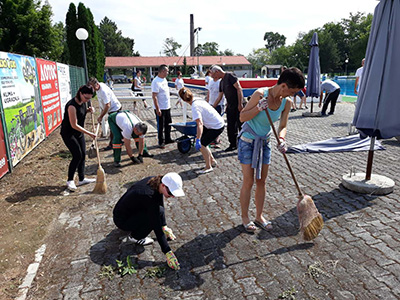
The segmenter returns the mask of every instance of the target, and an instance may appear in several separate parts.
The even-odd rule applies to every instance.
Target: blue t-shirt
[[[247,120],[248,125],[252,128],[257,135],[261,136],[265,136],[269,134],[271,130],[271,126],[270,126],[268,118],[265,112],[264,111],[260,111],[254,118],[248,121]],[[268,108],[268,111],[273,122],[275,122],[279,119],[281,114],[285,107],[286,102],[286,98],[283,98],[280,107],[276,110],[275,111]],[[247,138],[254,139],[255,137],[251,134],[247,132],[243,132],[243,136]],[[267,87],[264,91],[264,98],[268,98],[268,89]]]

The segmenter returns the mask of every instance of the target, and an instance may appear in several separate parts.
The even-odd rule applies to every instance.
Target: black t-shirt
[[[219,91],[224,93],[225,97],[227,101],[227,108],[230,109],[234,109],[238,107],[238,97],[237,90],[234,86],[234,85],[238,80],[236,76],[231,73],[227,72],[226,72],[220,83],[220,87]]]
[[[69,136],[82,137],[83,133],[72,128],[69,117],[68,110],[69,106],[74,106],[76,110],[77,122],[81,127],[84,127],[85,117],[86,117],[87,107],[86,103],[82,103],[80,106],[76,101],[75,98],[74,98],[67,102],[67,103],[65,107],[64,118],[61,125],[61,135],[68,137]]]
[[[131,218],[136,215],[140,217],[140,225],[142,229],[147,228],[149,232],[154,231],[161,248],[165,254],[171,250],[167,242],[165,234],[163,233],[160,215],[160,206],[164,206],[163,199],[163,195],[149,186],[147,183],[153,177],[147,177],[133,184],[119,200],[113,210],[113,216],[115,224],[121,229],[126,231],[130,231],[129,228],[124,228],[123,224],[124,224],[126,220]]]

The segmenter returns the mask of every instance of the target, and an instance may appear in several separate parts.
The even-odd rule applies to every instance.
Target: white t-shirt
[[[181,78],[177,78],[175,81],[175,85],[177,89],[178,90],[179,90],[184,87],[184,80]]]
[[[363,73],[363,67],[361,67],[357,69],[355,76],[358,77],[359,77],[357,89],[357,92],[359,92],[361,81]]]
[[[123,131],[121,133],[123,137],[127,139],[131,139],[132,138],[133,128],[137,123],[142,122],[137,116],[129,112],[119,112],[116,117],[116,122],[117,126]],[[144,135],[138,137],[143,138],[144,138]]]
[[[212,105],[213,105],[218,97],[219,93],[219,88],[221,80],[221,79],[216,80],[218,81],[214,81],[213,79],[208,83],[209,99],[209,104]],[[221,100],[218,105],[225,105],[225,97],[224,94]]]
[[[140,79],[139,77],[138,79],[137,75],[134,80],[135,81],[135,85],[134,88],[137,89],[142,89],[142,83]]]
[[[323,81],[320,88],[321,88],[321,91],[326,91],[327,93],[331,93],[340,88],[340,86],[335,82],[331,80],[327,79],[328,80]]]
[[[205,79],[205,86],[208,90],[209,84],[212,80],[213,81],[212,77],[210,76],[206,76]]]
[[[200,99],[195,99],[192,103],[192,119],[194,120],[201,119],[204,126],[208,129],[219,129],[223,127],[224,125],[224,121],[223,119],[215,109],[208,103],[204,100]]]
[[[153,80],[151,84],[152,92],[157,94],[158,103],[160,110],[163,110],[170,109],[170,93],[167,80],[165,78],[161,78],[157,76],[153,79]],[[153,104],[152,103],[153,107],[155,110],[154,102]]]
[[[121,108],[121,104],[115,95],[109,87],[104,83],[99,83],[100,87],[100,88],[97,92],[96,90],[97,97],[99,101],[100,108],[103,109],[106,104],[110,103],[110,107],[108,111],[108,113],[114,112],[119,110]]]

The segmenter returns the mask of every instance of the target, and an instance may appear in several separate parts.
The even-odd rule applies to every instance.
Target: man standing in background
[[[361,64],[362,66],[359,68],[357,70],[355,74],[356,78],[355,82],[354,91],[355,94],[358,95],[360,87],[363,71],[364,64],[365,62],[365,58],[363,58]]]
[[[164,64],[159,66],[158,75],[154,79],[151,84],[153,103],[153,107],[155,111],[157,123],[158,137],[158,145],[161,149],[165,148],[165,144],[173,143],[174,142],[171,138],[171,126],[168,124],[172,123],[171,112],[170,97],[170,93],[167,80],[166,80],[169,70],[167,66]]]
[[[215,65],[210,68],[211,72],[211,76],[216,80],[221,79],[218,98],[216,100],[213,105],[216,109],[224,94],[227,102],[226,115],[227,113],[227,131],[229,143],[229,147],[224,151],[227,152],[233,151],[237,149],[237,139],[238,133],[241,129],[242,124],[239,118],[240,112],[243,108],[242,102],[243,100],[243,92],[239,82],[236,76],[228,72],[224,72],[220,66]]]

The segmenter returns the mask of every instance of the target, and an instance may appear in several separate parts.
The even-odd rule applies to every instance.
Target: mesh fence
[[[75,96],[80,86],[86,84],[84,68],[80,67],[72,66],[70,64],[69,68],[70,72],[70,77],[71,95],[74,96]]]

